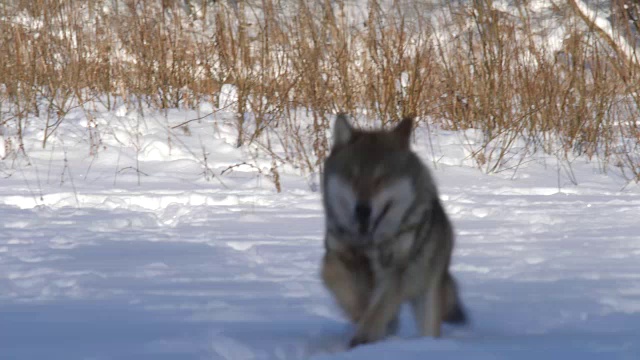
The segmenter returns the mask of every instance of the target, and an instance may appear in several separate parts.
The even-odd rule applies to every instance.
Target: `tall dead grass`
[[[557,15],[567,19],[568,34],[559,49],[550,52],[531,27],[533,20],[523,2],[517,15],[500,12],[487,0],[436,6],[413,2],[386,2],[367,0],[361,11],[362,21],[353,21],[353,1],[264,0],[232,2],[192,1],[92,0],[8,0],[0,6],[0,133],[5,139],[5,156],[21,153],[24,129],[33,126],[44,129],[43,148],[71,109],[97,102],[112,110],[122,100],[140,108],[193,108],[204,101],[217,103],[223,84],[234,84],[238,97],[236,105],[237,146],[253,146],[272,155],[272,176],[278,179],[278,167],[286,162],[307,172],[317,172],[329,149],[328,128],[333,113],[343,110],[392,123],[407,115],[415,115],[423,123],[453,130],[479,129],[484,135],[483,143],[473,149],[473,160],[488,173],[502,169],[514,155],[514,144],[524,139],[527,145],[517,151],[531,154],[542,150],[565,160],[581,154],[627,169],[631,178],[640,180],[638,112],[640,107],[640,78],[637,65],[622,56],[568,5],[556,8]],[[90,153],[100,151],[100,129],[89,125]],[[448,16],[436,27],[430,16],[435,9],[446,9]],[[301,122],[302,117],[311,116],[311,125]]]

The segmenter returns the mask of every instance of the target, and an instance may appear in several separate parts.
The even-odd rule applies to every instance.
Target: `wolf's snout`
[[[368,203],[364,202],[358,202],[355,207],[355,217],[359,225],[359,231],[363,234],[367,232],[372,211],[371,207]]]

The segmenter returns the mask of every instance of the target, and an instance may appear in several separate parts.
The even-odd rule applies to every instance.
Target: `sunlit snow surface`
[[[72,109],[43,149],[43,132],[34,118],[23,131],[28,156],[5,153],[6,140],[16,135],[3,128],[0,151],[0,205],[0,360],[210,359],[215,360],[286,359],[640,359],[640,187],[626,181],[615,165],[581,158],[560,161],[551,155],[537,154],[520,162],[522,153],[515,153],[501,172],[489,176],[478,170],[471,154],[481,147],[481,133],[454,133],[431,127],[418,129],[413,148],[433,168],[443,202],[456,227],[457,238],[453,266],[471,322],[466,328],[445,327],[441,340],[418,338],[409,312],[403,309],[399,336],[349,351],[345,347],[355,329],[343,319],[318,277],[324,223],[316,174],[304,174],[288,165],[280,168],[283,192],[278,194],[268,176],[273,159],[250,148],[237,149],[232,108],[238,92],[228,84],[221,90],[219,108],[204,104],[196,111],[141,112],[121,104],[108,112],[98,106],[91,114]],[[566,24],[558,23],[552,1],[531,1],[531,9],[541,41],[556,49],[562,42]],[[578,1],[589,8],[588,16],[601,26],[608,17],[606,1]],[[355,17],[364,15],[359,1],[349,1],[347,11]],[[493,6],[508,12],[511,1],[495,1]],[[186,131],[172,127],[195,118]],[[244,125],[252,129],[250,113]]]
[[[418,339],[410,313],[404,308],[399,336],[347,352],[346,345],[353,332],[321,285],[318,275],[324,223],[319,192],[312,191],[316,179],[283,169],[283,193],[276,193],[273,184],[251,166],[238,166],[220,175],[226,169],[247,160],[246,150],[236,149],[232,114],[219,113],[190,124],[191,134],[167,135],[166,127],[200,116],[195,112],[151,113],[142,118],[126,107],[100,114],[102,146],[97,156],[89,156],[84,117],[79,111],[58,129],[57,137],[43,151],[37,130],[25,137],[28,156],[1,162],[0,200],[0,359],[399,359],[530,359],[553,358],[602,359],[640,359],[640,191],[614,171],[603,175],[598,163],[577,158],[570,168],[543,154],[506,171],[487,176],[473,166],[468,153],[475,133],[459,134],[436,129],[416,131],[414,148],[434,170],[443,201],[458,231],[452,272],[458,277],[472,324],[463,328],[445,327],[443,339]],[[256,159],[256,166],[270,166],[270,158]],[[144,127],[144,136],[135,137],[136,127]]]

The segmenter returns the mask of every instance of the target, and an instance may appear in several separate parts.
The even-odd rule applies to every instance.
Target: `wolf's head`
[[[415,158],[410,149],[410,140],[413,124],[412,118],[405,118],[392,130],[367,131],[354,129],[349,123],[345,114],[339,114],[336,119],[333,136],[333,148],[325,163],[324,182],[324,203],[327,214],[327,225],[355,245],[364,245],[381,240],[395,233],[401,224],[403,217],[413,202],[415,195],[413,173],[417,172]]]

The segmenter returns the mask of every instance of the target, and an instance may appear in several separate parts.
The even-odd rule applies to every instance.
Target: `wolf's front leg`
[[[367,306],[372,290],[373,277],[367,259],[352,256],[348,257],[342,256],[339,252],[328,250],[324,257],[322,267],[322,279],[324,284],[331,292],[339,305],[353,323],[357,323],[361,318]]]
[[[442,276],[436,275],[427,279],[427,286],[424,291],[411,301],[417,326],[421,335],[438,338],[441,334],[441,325],[443,317],[444,294]]]
[[[395,276],[390,276],[380,280],[376,285],[368,306],[362,318],[358,324],[356,332],[350,343],[350,348],[363,344],[377,341],[385,337],[389,329],[388,328],[391,322],[395,320],[402,302],[402,296],[399,281]]]

